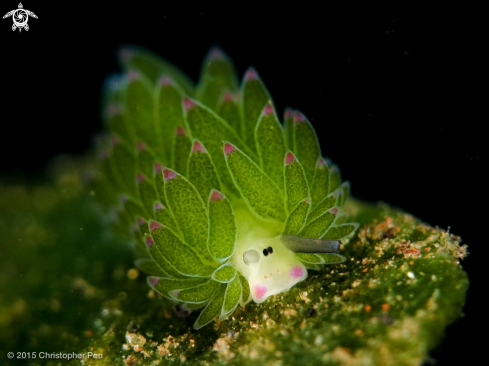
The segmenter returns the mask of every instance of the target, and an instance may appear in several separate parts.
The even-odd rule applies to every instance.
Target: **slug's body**
[[[238,228],[238,239],[234,254],[231,258],[231,262],[235,265],[236,269],[244,276],[250,285],[250,290],[253,301],[260,303],[273,294],[279,293],[288,289],[298,282],[307,278],[307,270],[298,258],[289,250],[283,244],[280,237],[281,232],[279,228],[272,225],[261,225],[250,217],[246,219],[239,220],[246,224]],[[241,209],[245,212],[239,212],[238,217],[241,215],[247,215],[251,216],[246,209]]]
[[[141,258],[137,262],[139,267],[150,274],[149,285],[164,296],[181,303],[190,310],[203,309],[193,327],[200,328],[216,318],[224,319],[238,307],[250,301],[263,302],[270,296],[285,291],[306,278],[308,269],[319,269],[321,264],[340,263],[345,259],[337,253],[340,239],[351,234],[358,225],[344,222],[339,214],[349,192],[349,183],[341,184],[338,168],[322,158],[314,129],[299,111],[286,110],[283,127],[278,120],[268,92],[254,70],[250,68],[239,86],[231,61],[219,50],[213,48],[205,62],[200,83],[195,89],[191,82],[173,66],[146,51],[128,48],[121,53],[126,75],[108,81],[105,116],[112,135],[108,143],[101,143],[101,163],[93,172],[92,189],[101,202],[116,209],[119,226],[136,237]]]

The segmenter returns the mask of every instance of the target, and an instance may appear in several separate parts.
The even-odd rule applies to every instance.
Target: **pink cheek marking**
[[[255,296],[260,299],[266,294],[267,290],[266,286],[262,284],[257,284],[254,289],[255,293]]]
[[[291,277],[295,279],[298,278],[302,277],[304,273],[304,269],[302,267],[298,266],[294,266],[289,272]]]

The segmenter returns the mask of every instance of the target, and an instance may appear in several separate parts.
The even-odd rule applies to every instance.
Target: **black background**
[[[486,228],[487,179],[482,178],[488,159],[483,123],[489,120],[481,104],[487,100],[487,84],[482,80],[483,42],[479,42],[483,24],[475,17],[480,10],[463,11],[446,3],[442,6],[390,5],[374,2],[357,5],[331,6],[325,2],[322,8],[300,5],[269,8],[243,3],[228,3],[228,7],[191,6],[185,3],[180,9],[168,4],[139,1],[129,5],[101,6],[31,1],[22,3],[40,18],[29,20],[30,31],[12,32],[12,18],[0,21],[1,58],[0,176],[10,181],[12,175],[34,180],[43,173],[47,162],[60,153],[81,154],[89,147],[92,136],[102,128],[99,116],[99,91],[105,75],[119,70],[115,53],[120,45],[135,44],[147,47],[171,61],[197,80],[202,59],[210,45],[219,44],[235,62],[240,78],[248,66],[253,64],[270,90],[279,113],[287,106],[301,110],[311,121],[319,134],[323,153],[339,165],[344,178],[351,182],[353,196],[370,201],[382,200],[407,211],[433,225],[449,228],[468,244],[471,254],[463,263],[471,282],[463,317],[447,329],[446,340],[431,354],[441,366],[481,359],[484,336],[477,336],[474,331],[488,326],[480,296],[487,287],[483,258],[487,258],[487,239],[481,234]],[[3,1],[0,10],[2,14],[18,7],[15,1]]]

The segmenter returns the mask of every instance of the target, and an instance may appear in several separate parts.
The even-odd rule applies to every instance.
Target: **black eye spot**
[[[272,247],[268,247],[267,249],[270,255],[271,254],[273,253],[273,248]]]
[[[269,253],[266,248],[265,250],[264,248],[263,252],[264,256],[268,256]]]

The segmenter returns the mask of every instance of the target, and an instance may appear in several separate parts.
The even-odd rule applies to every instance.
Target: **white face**
[[[286,248],[280,239],[280,236],[272,238],[252,241],[237,249],[233,258],[233,262],[237,268],[249,282],[251,295],[253,299],[256,303],[260,303],[266,300],[270,296],[287,290],[299,282],[307,279],[307,270],[293,252]]]

